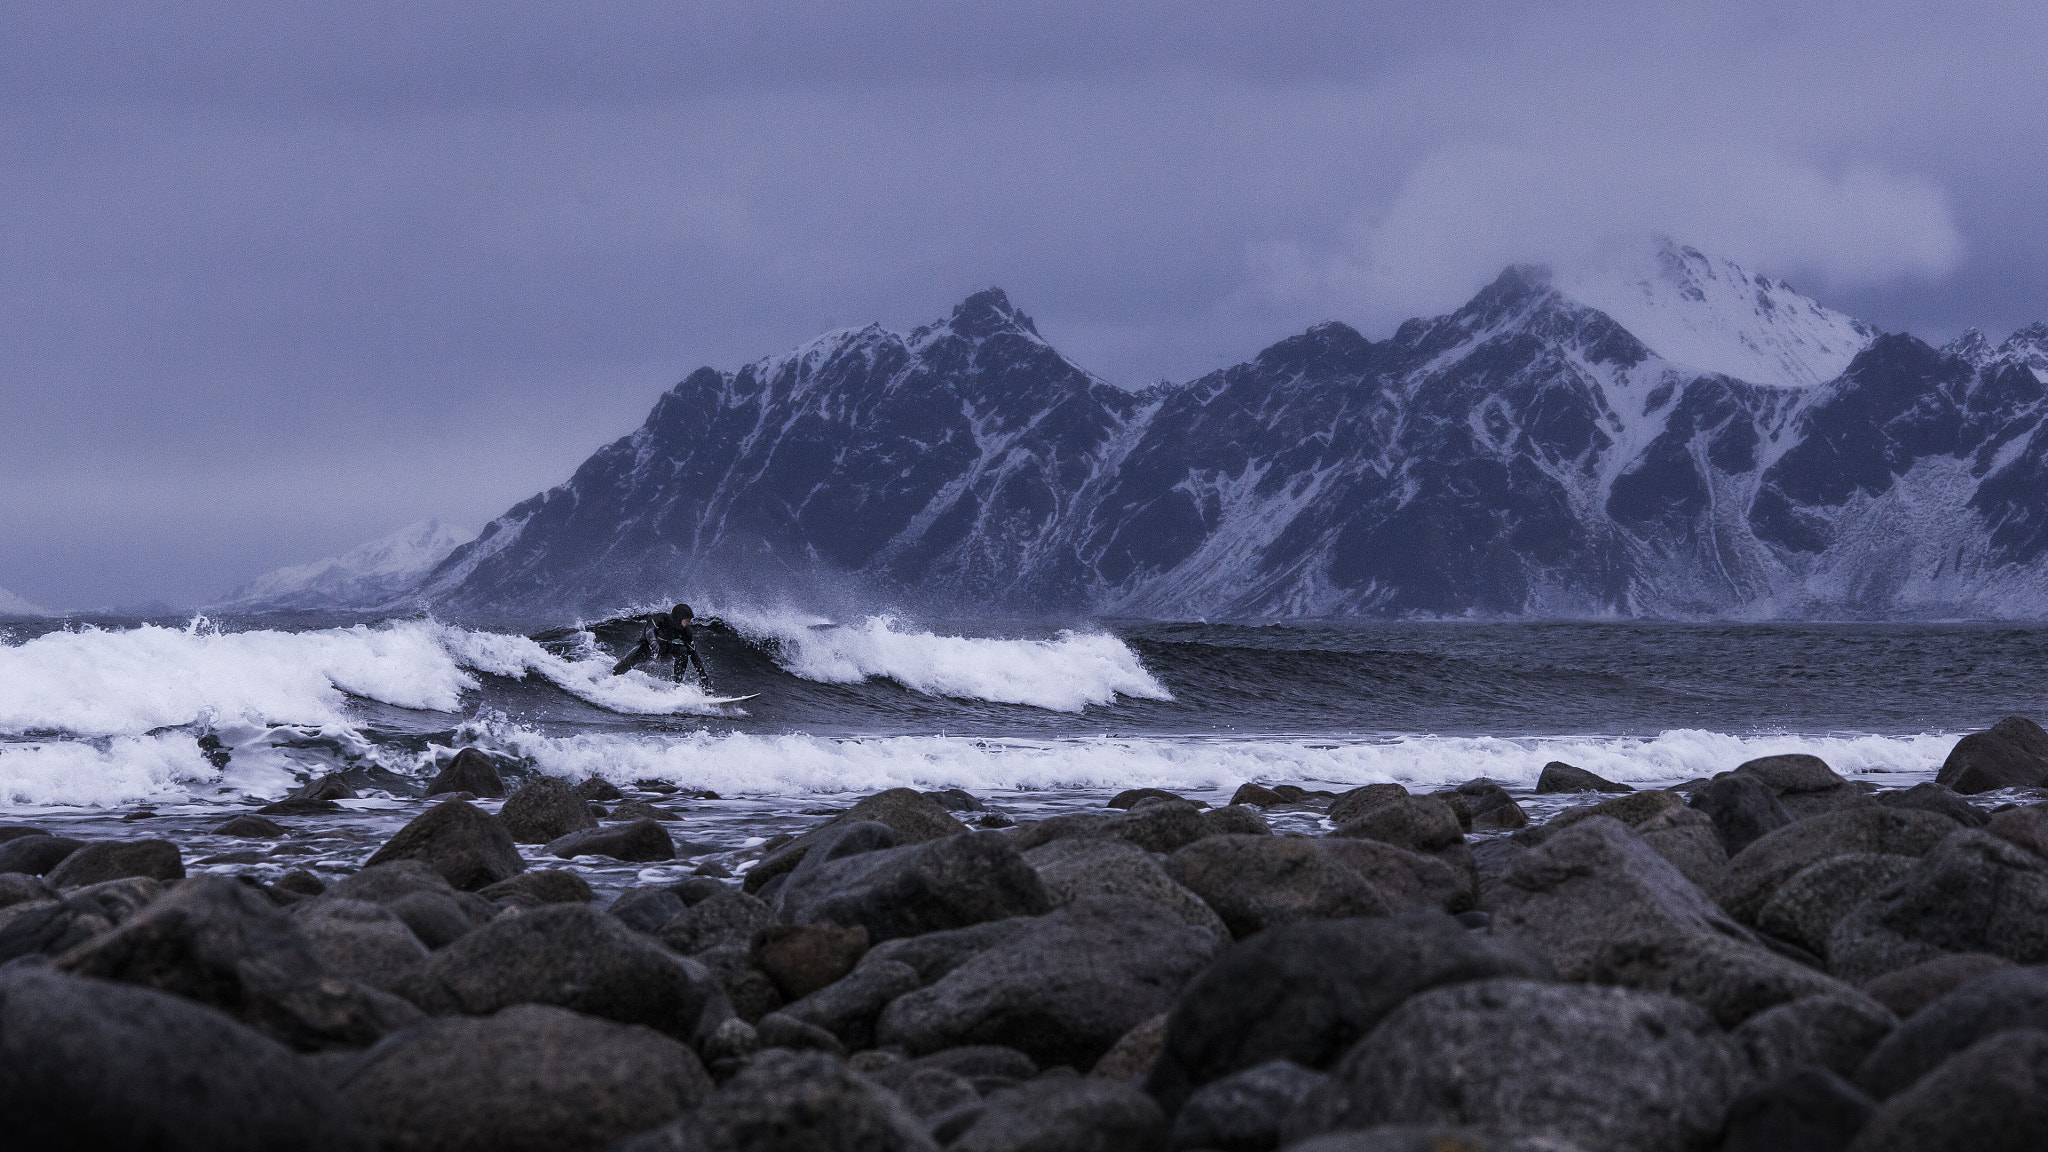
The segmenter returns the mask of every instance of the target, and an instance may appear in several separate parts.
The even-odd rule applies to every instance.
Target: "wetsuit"
[[[683,682],[687,667],[694,661],[700,686],[708,688],[710,683],[708,671],[701,656],[693,646],[693,623],[676,624],[669,616],[656,616],[652,628],[657,645],[655,649],[659,657],[673,660],[673,681],[679,684]]]

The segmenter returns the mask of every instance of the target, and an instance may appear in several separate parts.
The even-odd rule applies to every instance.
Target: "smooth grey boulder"
[[[35,954],[58,955],[114,927],[114,921],[104,908],[95,903],[67,897],[60,894],[36,900],[22,901],[0,910],[0,963]]]
[[[1922,1008],[1971,980],[2001,969],[2012,967],[2012,962],[2003,958],[1980,953],[1949,954],[1878,977],[1862,985],[1864,992],[1902,1019],[1912,1016]]]
[[[1669,861],[1689,880],[1704,891],[1711,891],[1725,874],[1729,855],[1711,818],[1693,808],[1679,807],[1664,810],[1635,826],[1635,831],[1652,849]]]
[[[898,845],[918,844],[966,832],[968,828],[953,817],[942,805],[909,788],[895,788],[864,798],[844,813],[767,854],[745,877],[743,890],[755,894],[773,878],[793,870],[822,837],[846,824],[873,822],[884,824],[891,830],[893,842]]]
[[[1728,854],[1737,853],[1768,832],[1793,823],[1794,816],[1766,783],[1752,775],[1731,772],[1721,774],[1693,793],[1689,805],[1710,818]]]
[[[546,844],[573,833],[599,826],[589,810],[589,803],[564,780],[558,777],[534,774],[506,800],[498,814],[499,819],[515,842],[527,844]]]
[[[590,884],[583,877],[567,869],[540,869],[524,873],[481,889],[475,894],[480,898],[502,906],[527,908],[554,903],[589,903],[596,898]]]
[[[875,1032],[879,1045],[899,1045],[916,1055],[965,1044],[998,1044],[1022,1050],[1043,1066],[1062,1064],[1085,1070],[1134,1025],[1166,1009],[1179,989],[1213,959],[1221,944],[1211,932],[1191,927],[1151,902],[1119,897],[1085,897],[1040,919],[1031,929],[972,957],[924,989],[898,997],[883,1010]]]
[[[1281,1124],[1288,1114],[1328,1077],[1285,1060],[1275,1060],[1219,1078],[1196,1091],[1183,1103],[1173,1121],[1168,1146],[1175,1151],[1213,1149],[1219,1152],[1266,1152],[1279,1146]]]
[[[939,1145],[927,1135],[923,1123],[894,1095],[847,1068],[844,1062],[823,1053],[764,1050],[690,1113],[666,1127],[614,1145],[618,1152],[817,1152],[842,1149],[863,1152],[938,1152]]]
[[[1252,807],[1240,804],[1233,804],[1203,812],[1202,818],[1210,835],[1272,835],[1271,825]]]
[[[1195,1089],[1227,1076],[1278,1059],[1314,1070],[1327,1069],[1405,999],[1433,987],[1499,977],[1550,978],[1549,964],[1523,946],[1495,937],[1467,932],[1446,914],[1425,912],[1386,917],[1303,922],[1274,928],[1230,947],[1183,989],[1173,1003],[1161,1051],[1148,1076],[1146,1085],[1171,1115]]]
[[[1725,1118],[1719,1152],[1841,1152],[1865,1125],[1875,1108],[1874,1102],[1836,1073],[1820,1067],[1804,1067],[1742,1094],[1732,1102]]]
[[[1858,984],[1946,953],[1989,953],[2023,964],[2048,963],[2048,862],[1983,831],[1963,830],[1947,838],[1898,881],[1868,897],[1834,925],[1826,948],[1830,971]]]
[[[727,996],[736,1016],[745,1022],[754,1023],[783,1006],[783,997],[773,981],[751,963],[749,951],[746,947],[720,946],[697,952],[691,957],[706,968]]]
[[[890,1088],[909,1110],[921,1118],[927,1119],[954,1109],[978,1104],[982,1096],[971,1080],[941,1068],[920,1068],[899,1080]]]
[[[1365,1129],[1384,1124],[1460,1124],[1490,1126],[1569,1140],[1587,1152],[1706,1148],[1715,1137],[1728,1102],[1745,1083],[1748,1069],[1704,1011],[1674,998],[1628,990],[1505,980],[1487,980],[1427,990],[1409,999],[1380,1022],[1287,1119],[1284,1132],[1290,1142],[1337,1129]]]
[[[123,842],[103,841],[92,842],[67,855],[45,875],[46,882],[58,889],[89,886],[130,877],[146,877],[160,882],[183,878],[186,874],[179,849],[168,840],[149,839]]]
[[[756,934],[772,922],[772,912],[764,902],[741,891],[730,889],[690,906],[658,927],[655,934],[664,944],[683,955],[691,955],[721,947],[747,947]]]
[[[1849,1147],[1852,1152],[2029,1152],[2048,1146],[2048,1032],[2032,1028],[2011,1030],[1989,1037],[1950,1058],[1906,1090],[1880,1104]]]
[[[40,876],[26,873],[0,873],[0,911],[20,903],[59,899],[59,893],[48,885]]]
[[[2048,967],[2016,967],[2000,970],[1965,983],[1916,1012],[1885,1038],[1856,1071],[1857,1085],[1878,1099],[1885,1099],[1908,1088],[1963,1049],[2012,1028],[2048,1030]]]
[[[1462,828],[1451,806],[1440,796],[1402,796],[1390,798],[1339,824],[1332,836],[1377,840],[1417,852],[1429,852],[1463,842]]]
[[[890,1002],[921,987],[917,971],[906,964],[885,960],[877,963],[861,965],[835,982],[783,1006],[781,1013],[834,1034],[849,1051],[873,1047],[876,1019]]]
[[[656,819],[644,818],[621,825],[588,829],[572,833],[546,843],[544,850],[549,854],[566,860],[582,856],[606,856],[626,862],[648,862],[668,860],[675,858],[675,843],[669,832]]]
[[[1863,790],[1833,771],[1821,758],[1809,754],[1791,753],[1754,759],[1737,766],[1732,775],[1751,777],[1764,784],[1795,821],[1809,818],[1845,807],[1867,806],[1872,803]]]
[[[2039,803],[2006,810],[1990,815],[1983,829],[2039,857],[2048,859],[2048,805]]]
[[[1070,1078],[1045,1080],[993,1093],[976,1107],[973,1120],[947,1146],[950,1152],[1164,1152],[1167,1123],[1157,1104],[1143,1092],[1127,1084],[1095,1079]]]
[[[1561,831],[1583,820],[1599,817],[1612,818],[1633,828],[1642,825],[1665,811],[1687,807],[1685,797],[1674,790],[1643,790],[1592,803],[1575,806],[1558,813],[1543,827],[1527,830],[1519,835],[1539,834],[1545,829]]]
[[[439,803],[408,823],[365,862],[366,868],[408,859],[421,861],[458,890],[473,891],[525,871],[525,864],[509,834],[495,817],[462,800]]]
[[[1350,790],[1334,798],[1324,812],[1326,817],[1333,825],[1340,826],[1383,805],[1398,802],[1411,796],[1405,786],[1395,783],[1368,784]]]
[[[1965,795],[2013,787],[2039,787],[2048,783],[2048,732],[2032,721],[2021,717],[2006,717],[1987,731],[1964,736],[1951,751],[1937,775],[1935,781]]]
[[[1610,943],[1600,952],[1589,973],[1591,981],[1672,995],[1700,1006],[1725,1027],[1732,1027],[1769,1008],[1808,997],[1836,997],[1864,1001],[1872,1011],[1883,1011],[1855,988],[1820,971],[1737,938],[1708,932],[1673,933],[1652,929],[1643,934]]]
[[[961,928],[886,941],[871,948],[861,959],[862,964],[890,961],[905,963],[917,971],[921,982],[927,985],[941,978],[963,963],[989,949],[1006,943],[1038,925],[1040,920],[1030,917],[1014,917]]]
[[[891,1066],[868,1074],[871,1080],[894,1091],[908,1078],[923,1070],[940,1070],[975,1081],[1006,1080],[1019,1083],[1033,1079],[1040,1072],[1037,1064],[1022,1052],[998,1045],[972,1045],[947,1049],[925,1056],[901,1061]]]
[[[411,967],[428,956],[428,950],[396,914],[378,904],[323,895],[295,906],[287,913],[321,964],[330,971],[374,988],[390,992]]]
[[[1439,857],[1405,849],[1380,840],[1340,837],[1333,834],[1314,841],[1319,847],[1365,879],[1387,902],[1391,911],[1400,912],[1432,908],[1455,913],[1472,908],[1477,901],[1477,869],[1456,868]]]
[[[14,873],[38,876],[44,876],[88,843],[82,840],[39,834],[30,834],[0,842],[0,873]]]
[[[458,891],[422,860],[401,860],[369,867],[342,879],[327,889],[326,896],[377,903],[395,913],[424,945],[433,950],[445,946],[490,920],[498,909],[478,894]]]
[[[326,774],[309,781],[289,795],[294,799],[327,800],[352,799],[358,798],[358,793],[348,784],[344,774],[338,772]]]
[[[1730,1032],[1763,1081],[1773,1080],[1804,1067],[1820,1067],[1845,1077],[1853,1076],[1866,1058],[1899,1024],[1897,1016],[1865,995],[1822,994],[1782,1003],[1752,1017]]]
[[[625,795],[615,784],[601,777],[589,777],[574,785],[574,792],[581,798],[589,802],[609,802],[623,799]]]
[[[1635,790],[1632,786],[1607,780],[1593,773],[1559,761],[1547,763],[1540,772],[1535,791],[1539,794],[1547,794],[1577,792],[1627,793]]]
[[[119,925],[64,953],[53,962],[53,968],[73,975],[118,981],[153,988],[217,1007],[290,1046],[304,1050],[367,1045],[390,1031],[418,1022],[419,1014],[410,1005],[329,971],[286,914],[253,887],[225,877],[204,876],[187,879]]]
[[[708,1034],[733,1013],[722,989],[703,964],[677,955],[606,915],[582,904],[554,904],[498,919],[435,953],[411,971],[398,987],[399,993],[432,1015],[487,1015],[520,1003],[550,1004],[622,1023],[646,1025],[687,1042]]]
[[[1923,782],[1906,789],[1876,794],[1873,798],[1880,805],[1933,812],[1951,818],[1964,828],[1981,828],[1989,822],[1989,812],[1970,803],[1950,788],[1936,782]]]
[[[1205,821],[1202,811],[1192,803],[1177,799],[1152,799],[1133,807],[1130,811],[1106,821],[1094,834],[1126,841],[1147,852],[1167,854],[1212,834],[1213,830]]]
[[[1828,813],[1769,833],[1732,857],[1721,883],[1711,895],[1737,922],[1750,923],[1783,883],[1811,864],[1830,857],[1854,853],[1874,853],[1920,857],[1960,827],[1953,821],[1932,813],[1871,806]]]
[[[460,750],[427,785],[424,794],[430,796],[446,793],[466,792],[478,797],[499,798],[507,794],[495,760],[480,750],[472,747]]]
[[[1053,906],[1040,878],[1000,832],[971,833],[917,844],[827,856],[861,825],[841,829],[841,839],[819,841],[819,851],[793,871],[777,895],[777,921],[786,924],[832,923],[866,928],[872,943],[1011,917],[1043,914]]]
[[[1853,853],[1819,860],[1787,879],[1760,909],[1754,922],[1758,929],[1820,957],[1826,957],[1828,939],[1836,923],[1869,896],[1906,876],[1919,861],[1914,857],[1872,853]]]
[[[670,920],[687,912],[689,907],[674,893],[662,888],[648,888],[628,891],[616,899],[605,911],[634,930],[655,935]]]
[[[1062,906],[1080,897],[1094,895],[1129,896],[1161,905],[1189,924],[1210,930],[1220,938],[1228,938],[1229,930],[1215,912],[1197,896],[1174,881],[1154,855],[1128,841],[1119,839],[1069,838],[1051,842],[1024,854],[1025,861],[1037,872],[1054,906]]]
[[[256,1152],[275,1149],[303,1149],[309,1152],[368,1152],[374,1146],[349,1109],[309,1066],[280,1044],[214,1009],[152,989],[70,976],[32,965],[0,967],[0,1143],[20,1149],[156,1149],[165,1152]]]
[[[1168,875],[1212,907],[1239,940],[1272,926],[1302,920],[1384,915],[1392,910],[1390,902],[1370,882],[1312,840],[1291,837],[1222,835],[1204,838],[1174,853],[1165,864]]]
[[[867,929],[827,923],[807,925],[775,925],[763,930],[750,944],[751,961],[774,981],[786,1000],[796,1000],[835,982],[851,972],[869,947]]]
[[[483,1019],[439,1019],[394,1034],[354,1064],[339,1087],[383,1149],[470,1150],[477,1152],[596,1152],[618,1139],[667,1123],[701,1102],[713,1089],[709,1078],[691,1049],[651,1029],[614,1023],[550,1006],[520,1004]]]
[[[288,829],[274,821],[252,813],[245,813],[234,817],[215,827],[212,831],[213,835],[250,839],[273,839],[285,836]]]

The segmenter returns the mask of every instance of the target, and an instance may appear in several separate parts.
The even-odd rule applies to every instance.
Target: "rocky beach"
[[[1246,784],[1228,794],[1146,788],[1040,796],[890,788],[829,810],[729,799],[660,782],[569,781],[469,748],[404,795],[325,775],[268,804],[137,807],[0,828],[0,1114],[16,1147],[707,1150],[1491,1150],[2036,1149],[2048,1139],[2048,732],[2013,717],[1958,741],[1933,781],[1845,777],[1811,754],[1768,756],[1668,788],[1635,788],[1560,762],[1513,789],[1481,778],[1435,790]]]

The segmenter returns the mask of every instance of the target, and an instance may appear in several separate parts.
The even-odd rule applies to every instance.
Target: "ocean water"
[[[2048,718],[2048,627],[1973,624],[1247,623],[951,621],[726,610],[700,639],[719,695],[756,695],[742,704],[711,704],[697,686],[610,668],[638,637],[634,624],[586,621],[521,635],[422,619],[359,621],[329,618],[0,622],[0,808],[11,823],[134,824],[198,837],[225,812],[280,797],[315,776],[342,771],[365,797],[317,829],[330,839],[307,856],[342,861],[416,810],[424,784],[458,748],[474,745],[510,758],[516,771],[605,778],[651,798],[709,789],[721,799],[684,804],[676,835],[708,850],[734,851],[882,787],[965,788],[1018,819],[1095,803],[1122,787],[1159,786],[1221,803],[1243,781],[1334,789],[1392,780],[1421,791],[1484,776],[1522,792],[1556,759],[1641,787],[1705,777],[1759,755],[1800,750],[1889,787],[1931,777],[1958,737],[2011,714]]]

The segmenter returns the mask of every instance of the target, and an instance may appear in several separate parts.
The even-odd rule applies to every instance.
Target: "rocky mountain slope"
[[[471,534],[430,519],[358,547],[342,555],[270,571],[232,592],[216,609],[240,612],[340,609],[380,610],[411,606],[425,577],[457,547],[472,539]]]
[[[1063,358],[996,289],[969,297],[948,319],[903,335],[874,327],[833,333],[730,374],[702,368],[662,397],[641,429],[595,454],[565,483],[516,506],[441,563],[416,592],[452,614],[565,616],[694,593],[727,601],[856,580],[871,594],[982,612],[1072,610],[1165,617],[1351,614],[1736,617],[2032,616],[2048,608],[2048,437],[2042,432],[2048,327],[2027,328],[1997,347],[1974,332],[1944,349],[1870,328],[1726,261],[1669,246],[1637,277],[1562,284],[1540,267],[1511,267],[1455,314],[1406,322],[1385,342],[1327,323],[1199,380],[1132,394]]]

